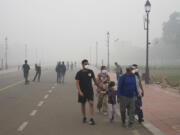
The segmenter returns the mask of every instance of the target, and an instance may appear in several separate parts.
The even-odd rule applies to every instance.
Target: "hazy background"
[[[145,15],[144,6],[146,0],[0,0],[0,58],[4,57],[4,38],[8,36],[8,61],[9,65],[22,64],[25,58],[25,44],[27,44],[27,58],[30,63],[40,62],[44,64],[56,64],[56,61],[62,60],[79,61],[84,58],[90,59],[91,55],[91,63],[95,63],[95,50],[96,42],[98,42],[98,50],[99,54],[98,59],[100,65],[102,58],[106,64],[107,60],[107,42],[106,34],[108,30],[110,33],[110,50],[111,64],[117,61],[121,64],[128,64],[137,63],[143,65],[145,64],[146,33],[143,26],[143,16]],[[180,12],[180,0],[150,0],[152,7],[150,15],[150,41],[153,42],[153,40],[161,37],[162,35],[163,23],[168,21],[171,14],[176,11]],[[151,60],[151,64],[159,63]],[[159,56],[156,52],[156,57],[152,57],[155,59]]]

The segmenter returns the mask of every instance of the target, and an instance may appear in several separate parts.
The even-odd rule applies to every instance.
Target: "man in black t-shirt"
[[[28,79],[30,67],[27,63],[27,60],[25,60],[25,64],[23,64],[23,71],[25,80],[25,84],[28,84],[29,83]]]
[[[89,123],[90,125],[94,125],[95,123],[94,118],[93,120],[94,114],[94,105],[93,107],[94,101],[93,102],[94,98],[94,94],[93,90],[92,81],[93,80],[98,87],[97,82],[95,78],[94,72],[88,68],[89,64],[88,65],[88,60],[83,60],[82,63],[82,67],[83,69],[78,72],[77,73],[75,78],[76,80],[76,86],[78,90],[78,102],[81,103],[81,107],[83,118],[83,123],[86,123],[86,117],[85,104],[87,100],[89,102],[90,110],[90,119]]]

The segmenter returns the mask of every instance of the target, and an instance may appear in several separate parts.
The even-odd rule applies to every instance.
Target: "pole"
[[[6,36],[5,41],[5,69],[8,69],[8,63],[7,65],[8,61],[7,63],[8,59],[7,57],[8,53],[7,55],[8,47],[8,41],[7,43],[8,39]]]
[[[92,50],[92,46],[90,46],[90,51],[89,49],[90,53],[89,51],[90,55],[89,53],[90,57],[90,64],[92,64],[92,53],[91,55]]]
[[[109,51],[109,40],[110,34],[111,33],[107,32],[107,45],[108,49],[107,56],[108,54],[107,64],[107,68],[109,72],[110,70],[110,65],[109,54],[110,56]]]
[[[148,84],[149,84],[149,12],[147,12],[147,36],[146,49],[146,74],[145,83]]]
[[[1,68],[3,71],[4,66],[3,68],[3,59],[2,57],[1,64]]]
[[[104,66],[104,60],[102,58],[102,66]]]
[[[96,68],[98,65],[98,42],[96,42]]]
[[[25,59],[27,59],[27,44],[25,44]]]

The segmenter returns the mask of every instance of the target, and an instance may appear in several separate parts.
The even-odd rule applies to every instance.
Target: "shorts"
[[[89,91],[91,92],[85,93],[83,91],[84,96],[80,96],[78,93],[78,103],[86,103],[88,101],[93,101],[94,99],[94,95],[93,91]]]

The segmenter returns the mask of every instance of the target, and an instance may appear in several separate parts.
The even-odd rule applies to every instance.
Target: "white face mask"
[[[107,70],[102,70],[102,73],[107,73]]]
[[[136,69],[132,70],[132,73],[135,74],[135,70]]]
[[[84,67],[85,69],[89,69],[89,65],[85,65]]]
[[[132,70],[133,75],[134,74],[139,72],[139,70],[137,69],[133,69],[135,70]]]

